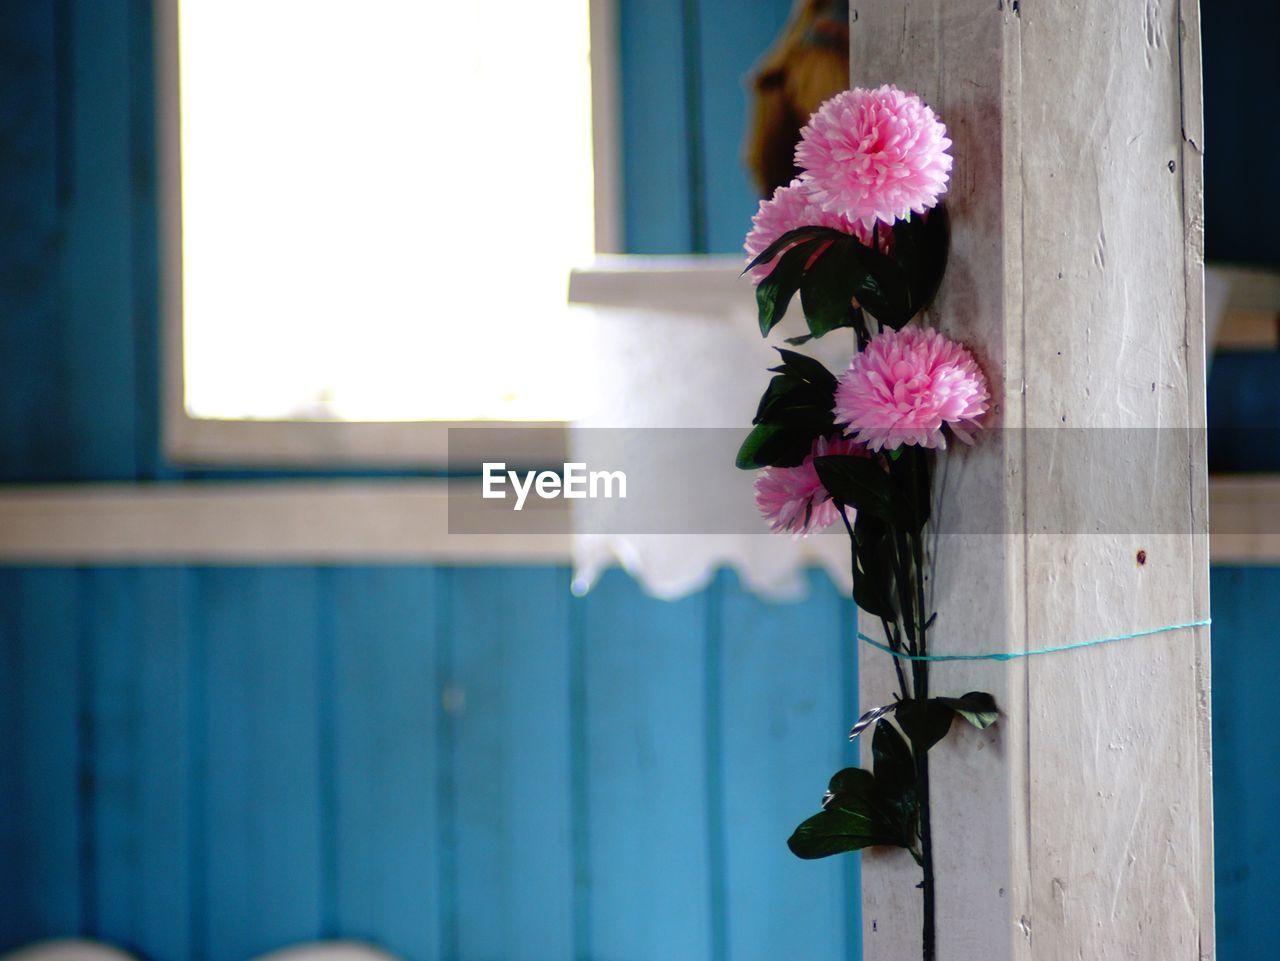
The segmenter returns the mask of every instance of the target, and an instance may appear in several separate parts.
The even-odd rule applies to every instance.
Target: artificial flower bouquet
[[[872,770],[848,768],[833,775],[819,812],[802,823],[787,842],[796,856],[813,859],[880,844],[908,849],[922,868],[923,958],[934,958],[934,870],[929,814],[928,751],[946,735],[956,716],[982,729],[998,719],[993,697],[976,691],[950,698],[930,695],[928,633],[937,615],[930,609],[928,541],[935,453],[953,439],[971,444],[989,409],[990,392],[983,372],[967,347],[914,320],[933,302],[948,260],[949,222],[941,203],[953,162],[945,126],[919,97],[891,86],[845,91],[823,104],[808,121],[795,152],[801,175],[761,204],[745,243],[764,337],[774,331],[798,292],[808,332],[787,339],[792,348],[846,327],[857,347],[848,368],[837,376],[814,358],[784,347],[737,458],[739,468],[757,470],[756,503],[774,530],[801,537],[841,521],[850,538],[854,601],[882,625],[883,641],[862,637],[892,656],[899,688],[892,703],[866,711],[849,732],[851,740],[872,726]]]

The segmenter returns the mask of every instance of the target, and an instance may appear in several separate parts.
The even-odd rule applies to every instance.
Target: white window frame
[[[191,417],[185,407],[178,25],[178,0],[153,0],[156,69],[160,291],[163,387],[161,437],[165,459],[180,465],[333,468],[408,468],[441,467],[450,461],[449,432],[451,428],[545,428],[538,430],[494,430],[492,445],[481,431],[468,431],[466,450],[453,449],[452,462],[478,462],[488,459],[547,464],[563,462],[567,451],[567,425],[562,421],[470,422],[453,420],[378,422],[275,420],[228,420]],[[622,235],[618,114],[618,57],[616,39],[616,0],[589,0],[596,251],[607,254],[618,252]]]

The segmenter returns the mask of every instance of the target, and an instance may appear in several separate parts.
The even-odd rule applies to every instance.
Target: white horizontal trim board
[[[174,484],[102,484],[6,488],[0,495],[0,562],[61,565],[137,563],[255,564],[312,563],[318,564],[419,562],[469,564],[568,564],[572,559],[569,510],[563,501],[529,501],[525,512],[536,512],[539,531],[496,534],[450,534],[448,486],[440,480],[400,481],[207,482]],[[1210,482],[1211,558],[1217,564],[1280,565],[1280,533],[1270,529],[1280,506],[1280,475],[1216,476]],[[456,513],[483,502],[469,495],[454,504],[456,527],[481,529]]]
[[[569,521],[559,502],[540,502],[529,509],[564,512],[556,533],[522,534],[450,534],[447,485],[442,481],[378,482],[301,482],[189,483],[178,485],[80,485],[75,487],[18,489],[0,496],[0,561],[59,564],[155,563],[262,564],[294,563],[427,562],[488,564],[494,562],[542,564],[563,563],[570,557]]]

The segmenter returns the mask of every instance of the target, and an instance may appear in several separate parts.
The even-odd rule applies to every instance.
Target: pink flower
[[[823,226],[853,235],[866,245],[871,243],[872,231],[860,223],[856,223],[837,212],[825,210],[815,201],[807,186],[801,180],[793,180],[790,185],[778,188],[771,199],[761,201],[757,212],[753,218],[753,227],[747,235],[744,244],[748,264],[786,232],[803,226]],[[753,268],[749,273],[752,283],[759,284],[778,263],[780,255],[769,262]],[[892,235],[886,230],[880,230],[880,245],[882,250],[887,250]],[[816,250],[810,263],[825,250],[824,246]]]
[[[986,378],[967,349],[931,328],[909,326],[899,331],[887,330],[873,337],[865,349],[854,356],[848,369],[840,376],[835,393],[835,421],[848,425],[846,433],[873,450],[894,449],[905,443],[927,447],[946,447],[941,425],[948,424],[961,441],[971,442],[966,429],[980,426],[975,422],[986,412],[989,395]]]
[[[952,161],[945,127],[919,98],[888,84],[875,90],[859,88],[841,93],[822,104],[803,129],[795,156],[814,200],[826,211],[837,213],[868,228],[877,220],[887,224],[934,207],[946,188]]]
[[[789,532],[798,537],[828,527],[838,519],[840,512],[819,479],[814,462],[815,457],[843,454],[867,454],[861,445],[847,438],[829,440],[820,436],[814,443],[811,452],[799,466],[787,468],[771,467],[760,472],[755,485],[757,506],[776,532]]]

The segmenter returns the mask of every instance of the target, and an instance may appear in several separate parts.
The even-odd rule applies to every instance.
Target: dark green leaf
[[[789,467],[798,465],[811,452],[814,439],[834,433],[833,400],[836,379],[819,361],[794,351],[779,349],[782,364],[772,369],[775,373],[763,394],[754,419],[756,426],[740,448],[736,463],[739,468],[752,469],[770,466]]]
[[[936,701],[958,714],[976,728],[985,729],[995,724],[998,719],[999,711],[993,696],[984,692],[970,692],[958,698],[937,697]]]
[[[861,514],[866,511],[890,525],[902,523],[907,520],[901,499],[895,495],[891,479],[876,459],[854,455],[830,455],[816,458],[813,463],[824,486],[837,502],[853,507]]]
[[[918,310],[913,303],[912,293],[906,272],[894,259],[880,251],[858,244],[850,245],[851,257],[856,260],[859,280],[853,292],[860,304],[882,322],[896,329],[901,328]]]
[[[812,439],[806,432],[777,423],[763,423],[754,427],[739,449],[735,464],[740,469],[749,470],[775,466],[783,467],[799,465],[811,451]]]
[[[899,846],[909,847],[918,825],[919,805],[916,787],[916,768],[910,748],[897,729],[887,720],[883,719],[877,722],[872,741],[872,748],[875,791],[872,797],[874,812],[889,834],[897,835]]]
[[[761,423],[776,420],[778,415],[784,412],[812,407],[815,401],[821,402],[826,399],[819,395],[815,397],[812,386],[797,377],[781,374],[772,378],[761,398],[753,423]]]
[[[923,702],[916,700],[908,700],[901,702],[897,716],[898,722],[909,739],[913,750],[917,753],[927,751],[947,734],[955,717],[954,710],[940,703],[936,698]]]
[[[807,859],[819,858],[876,845],[909,846],[913,824],[910,817],[904,818],[902,803],[913,803],[910,798],[887,796],[877,778],[863,769],[847,768],[833,776],[820,813],[804,821],[788,840],[788,846],[796,856]]]
[[[912,216],[905,220],[896,222],[893,228],[893,257],[903,269],[916,312],[927,308],[936,294],[946,267],[949,244],[949,219],[944,205],[939,205],[923,216]]]
[[[858,768],[845,768],[833,775],[823,800],[823,808],[828,807],[832,803],[846,800],[851,797],[855,798],[864,797],[870,799],[874,786],[874,778],[871,772]]]
[[[833,392],[838,379],[818,360],[803,354],[781,348],[776,348],[784,363],[773,370],[801,378],[807,383]]]
[[[820,226],[807,226],[794,229],[783,234],[750,262],[744,270],[743,275],[755,268],[768,263],[786,248],[803,241],[818,240],[833,241],[850,236],[836,229]]]
[[[869,570],[860,565],[853,571],[853,600],[858,607],[870,615],[892,621],[897,615],[891,600],[892,594],[885,591],[880,574],[873,568]]]
[[[852,326],[857,318],[853,315],[851,301],[857,289],[869,279],[857,250],[857,241],[851,237],[831,244],[808,269],[802,280],[800,289],[802,306],[809,329],[816,338],[838,328]]]
[[[903,835],[892,822],[872,815],[868,807],[858,804],[835,804],[802,822],[787,841],[791,853],[803,859],[816,859],[878,845],[906,846]]]
[[[766,278],[757,285],[756,292],[761,333],[765,336],[782,320],[793,297],[799,288],[806,265],[812,256],[827,240],[819,238],[801,242],[782,255],[777,264]]]
[[[897,729],[889,721],[881,719],[876,725],[872,740],[873,769],[876,783],[889,797],[896,797],[915,783],[916,776],[914,760],[907,743]]]
[[[898,457],[889,459],[889,472],[894,486],[907,508],[906,520],[910,529],[918,531],[926,524],[930,516],[932,491],[931,484],[933,458],[937,455],[933,450],[912,445],[907,445],[897,449]]]
[[[894,621],[898,613],[895,606],[896,582],[892,540],[888,525],[870,512],[857,513],[854,527],[857,565],[854,571],[854,599],[862,609],[873,615]]]

